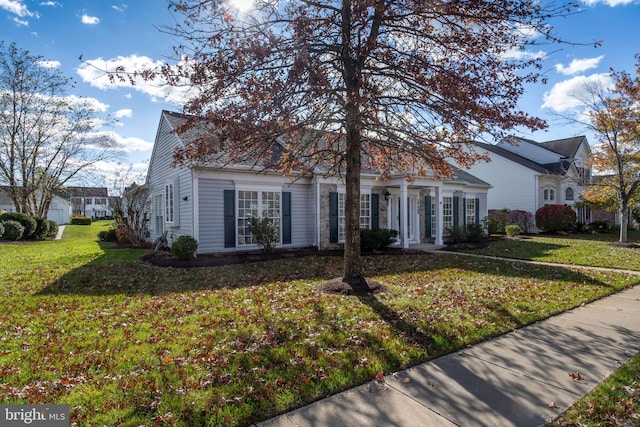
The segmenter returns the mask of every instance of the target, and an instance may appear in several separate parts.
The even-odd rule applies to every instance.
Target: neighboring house
[[[294,181],[280,173],[261,172],[246,164],[228,165],[212,163],[206,166],[172,167],[174,149],[185,147],[187,137],[178,135],[175,131],[187,118],[177,113],[162,111],[147,176],[150,200],[149,223],[150,238],[154,240],[166,232],[169,243],[179,236],[188,235],[199,241],[199,253],[254,250],[259,248],[249,230],[249,219],[253,216],[268,216],[279,229],[281,248],[313,247],[324,248],[336,246],[344,240],[345,184],[339,177],[327,177],[320,173],[300,177]],[[457,170],[454,178],[442,180],[428,177],[418,177],[410,184],[400,174],[382,182],[376,173],[363,173],[361,177],[360,223],[362,228],[386,228],[399,230],[399,244],[404,247],[417,243],[428,242],[442,243],[445,229],[478,222],[487,215],[487,193],[490,185],[461,170]]]
[[[59,224],[67,224],[71,215],[71,205],[70,201],[63,190],[54,197],[49,207],[47,219],[54,221]],[[0,188],[0,209],[9,212],[15,212],[16,210],[12,200],[7,196],[9,189],[9,187],[4,186]]]
[[[489,154],[490,162],[478,162],[467,171],[492,185],[488,200],[488,209],[515,209],[527,211],[533,214],[542,206],[557,204],[571,206],[577,213],[578,222],[587,223],[591,221],[591,210],[579,203],[582,190],[591,182],[591,169],[587,166],[591,148],[585,136],[568,138],[540,143],[532,140],[516,138],[493,145],[478,142],[476,149]]]
[[[85,216],[94,219],[100,219],[111,218],[114,214],[110,206],[109,201],[108,191],[106,187],[65,187],[66,194],[70,201],[72,206],[72,215],[77,216]]]

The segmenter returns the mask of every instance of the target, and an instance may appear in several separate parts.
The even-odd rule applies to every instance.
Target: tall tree
[[[108,134],[95,132],[103,122],[90,101],[66,95],[73,84],[71,80],[63,76],[59,70],[48,67],[42,57],[34,56],[12,44],[5,48],[4,43],[0,43],[0,181],[8,186],[8,195],[18,211],[46,218],[50,203],[58,191],[70,180],[89,169],[98,162],[118,157],[116,142]]]
[[[183,109],[200,118],[205,117],[213,130],[176,153],[177,163],[206,161],[209,155],[224,151],[234,160],[256,159],[286,172],[309,170],[320,165],[329,173],[344,173],[346,185],[346,237],[343,281],[366,286],[360,255],[359,232],[360,169],[364,166],[378,169],[384,179],[391,174],[405,174],[406,179],[431,173],[450,175],[449,158],[464,166],[480,159],[465,145],[483,133],[499,138],[519,125],[532,130],[543,128],[544,122],[517,109],[517,103],[526,83],[538,81],[539,58],[523,55],[525,48],[534,42],[533,33],[541,40],[556,41],[547,20],[568,13],[567,4],[546,6],[547,2],[510,1],[325,0],[255,0],[251,12],[235,11],[233,2],[220,0],[193,1],[170,0],[170,8],[182,17],[165,30],[182,42],[174,48],[178,66],[167,64],[161,72],[146,69],[141,76],[152,79],[160,74],[172,85],[189,85],[193,90]],[[115,73],[110,77],[124,79],[131,76]],[[277,164],[268,163],[279,153]],[[180,131],[188,132],[189,124]]]
[[[632,203],[640,198],[640,56],[637,55],[637,73],[635,77],[624,71],[610,73],[615,85],[609,90],[598,84],[588,85],[579,99],[587,109],[589,117],[588,127],[597,137],[597,142],[592,148],[591,164],[594,169],[602,175],[582,194],[585,200],[601,206],[607,205],[618,210],[620,227],[619,242],[624,243],[628,241],[627,233],[628,215]]]

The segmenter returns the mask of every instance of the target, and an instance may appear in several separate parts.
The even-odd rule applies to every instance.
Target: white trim
[[[200,221],[199,212],[199,179],[193,173],[192,178],[192,191],[191,199],[192,201],[191,206],[192,212],[193,236],[199,243],[199,219]]]

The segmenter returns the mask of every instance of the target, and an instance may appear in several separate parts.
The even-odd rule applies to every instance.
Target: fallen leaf
[[[558,408],[557,404],[555,403],[557,402],[552,401],[547,404],[548,407],[553,408]]]
[[[404,379],[403,377],[402,383],[407,384],[411,383],[411,378],[407,377],[405,377]]]
[[[436,383],[430,383],[431,386],[435,388],[441,387],[440,386],[440,384]]]
[[[378,373],[375,378],[376,381],[384,384],[385,380],[384,374],[380,373]]]
[[[573,379],[577,381],[579,381],[584,380],[584,379],[579,372],[574,372],[576,373],[570,373],[569,376]]]

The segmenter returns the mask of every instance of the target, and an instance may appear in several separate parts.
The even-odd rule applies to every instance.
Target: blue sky
[[[15,42],[18,47],[49,60],[67,76],[77,80],[72,94],[93,99],[104,111],[120,120],[108,130],[113,131],[126,150],[127,157],[120,167],[131,165],[143,175],[146,170],[162,109],[180,110],[179,93],[154,83],[140,82],[133,87],[127,83],[113,84],[87,63],[112,69],[119,64],[130,70],[164,61],[172,54],[173,39],[157,28],[173,21],[165,1],[139,0],[127,2],[114,2],[106,0],[65,1],[23,0],[0,0],[0,35],[5,44]],[[635,73],[635,54],[640,52],[640,1],[618,0],[594,0],[581,3],[581,12],[552,22],[560,37],[577,45],[543,45],[532,48],[529,54],[544,55],[544,72],[549,84],[529,86],[519,106],[529,113],[547,119],[550,126],[548,130],[522,136],[542,141],[586,134],[592,144],[596,140],[582,128],[564,123],[556,113],[568,115],[576,111],[572,95],[584,81],[607,81],[606,74],[610,67]],[[101,165],[105,176],[109,176],[118,165]],[[602,47],[594,48],[592,42],[603,40]],[[243,6],[251,0],[234,0]],[[79,60],[81,54],[85,63]]]

